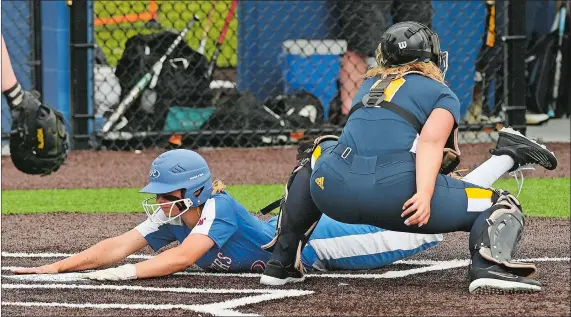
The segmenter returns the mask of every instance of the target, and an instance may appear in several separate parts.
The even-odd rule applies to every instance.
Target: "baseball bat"
[[[174,50],[183,39],[187,32],[192,28],[194,24],[199,18],[195,15],[193,19],[189,23],[181,32],[174,41],[163,56],[153,65],[152,69],[143,76],[120,103],[117,108],[105,123],[101,130],[102,133],[108,133],[117,121],[133,103],[152,80],[154,75],[158,76],[166,59],[171,55]]]
[[[565,2],[562,2],[559,14],[558,39],[558,43],[555,69],[553,90],[552,93],[552,101],[549,106],[548,114],[551,117],[555,116],[554,111],[556,107],[558,96],[561,73],[562,61],[562,44],[565,26],[566,15],[566,11]]]
[[[207,74],[209,79],[211,77],[218,57],[221,49],[221,46],[225,40],[229,25],[233,18],[238,2],[237,0],[233,0],[230,9],[226,18],[222,29],[217,41],[214,53],[211,59]]]
[[[204,50],[207,42],[208,34],[212,26],[213,17],[213,13],[217,10],[216,9],[217,0],[213,0],[215,1],[212,1],[212,7],[208,15],[205,28],[203,34],[200,44],[197,51],[201,54],[204,54]]]
[[[230,23],[233,18],[238,2],[237,0],[233,0],[230,8],[225,20],[223,27],[219,36],[215,47],[215,51],[211,59],[209,66],[207,70],[207,76],[209,83],[212,79],[212,76],[217,59],[222,45],[225,40],[228,28]],[[172,135],[169,139],[169,143],[171,144],[180,146],[182,143],[182,135],[175,134],[177,135]],[[215,9],[214,6],[210,12],[209,17]],[[200,54],[201,47],[204,51],[203,43],[199,49]],[[211,23],[206,27],[210,28]],[[204,42],[206,40],[206,36],[203,39]],[[205,29],[205,36],[207,32]]]

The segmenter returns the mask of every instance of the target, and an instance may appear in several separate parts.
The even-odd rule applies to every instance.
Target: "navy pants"
[[[405,218],[401,217],[403,204],[416,193],[415,153],[405,152],[374,157],[366,157],[355,155],[355,151],[334,141],[326,141],[321,144],[321,154],[316,160],[310,179],[310,190],[312,199],[321,212],[338,221],[355,224],[367,224],[380,227],[387,230],[422,233],[443,233],[459,231],[470,231],[477,218],[492,206],[493,191],[444,175],[438,175],[431,203],[430,217],[427,225],[421,227],[404,225]]]

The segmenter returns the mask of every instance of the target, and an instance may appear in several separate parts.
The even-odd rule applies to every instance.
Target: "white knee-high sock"
[[[493,156],[475,169],[463,178],[461,180],[486,188],[491,187],[493,183],[499,179],[502,175],[510,170],[514,166],[515,162],[510,156],[506,155],[502,155],[500,156]]]

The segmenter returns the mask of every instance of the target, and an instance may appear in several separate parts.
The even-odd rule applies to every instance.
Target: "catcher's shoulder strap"
[[[363,107],[375,107],[384,108],[392,111],[404,119],[420,134],[423,126],[417,118],[410,112],[397,104],[384,100],[385,96],[385,90],[396,77],[396,74],[390,74],[377,85],[373,85],[368,94],[363,97],[361,101],[351,108],[348,117],[357,110]]]
[[[268,214],[268,213],[277,208],[281,205],[282,200],[285,198],[283,197],[269,204],[260,210],[260,212],[264,215]]]
[[[416,131],[419,135],[421,133],[423,126],[417,118],[410,112],[404,108],[394,103],[385,100],[385,91],[392,81],[396,79],[396,74],[390,74],[379,83],[372,86],[368,94],[365,95],[360,102],[355,105],[350,111],[348,115],[349,116],[362,107],[375,107],[384,108],[392,111],[407,121]],[[446,142],[443,155],[444,155],[441,167],[441,172],[444,174],[449,174],[457,167],[460,161],[461,152],[458,146],[458,125],[455,123],[453,128]]]

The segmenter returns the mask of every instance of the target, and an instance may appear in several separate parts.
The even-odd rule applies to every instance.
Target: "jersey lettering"
[[[226,272],[229,271],[230,267],[231,267],[232,259],[223,255],[220,251],[217,255],[217,257],[208,268],[218,271]]]

